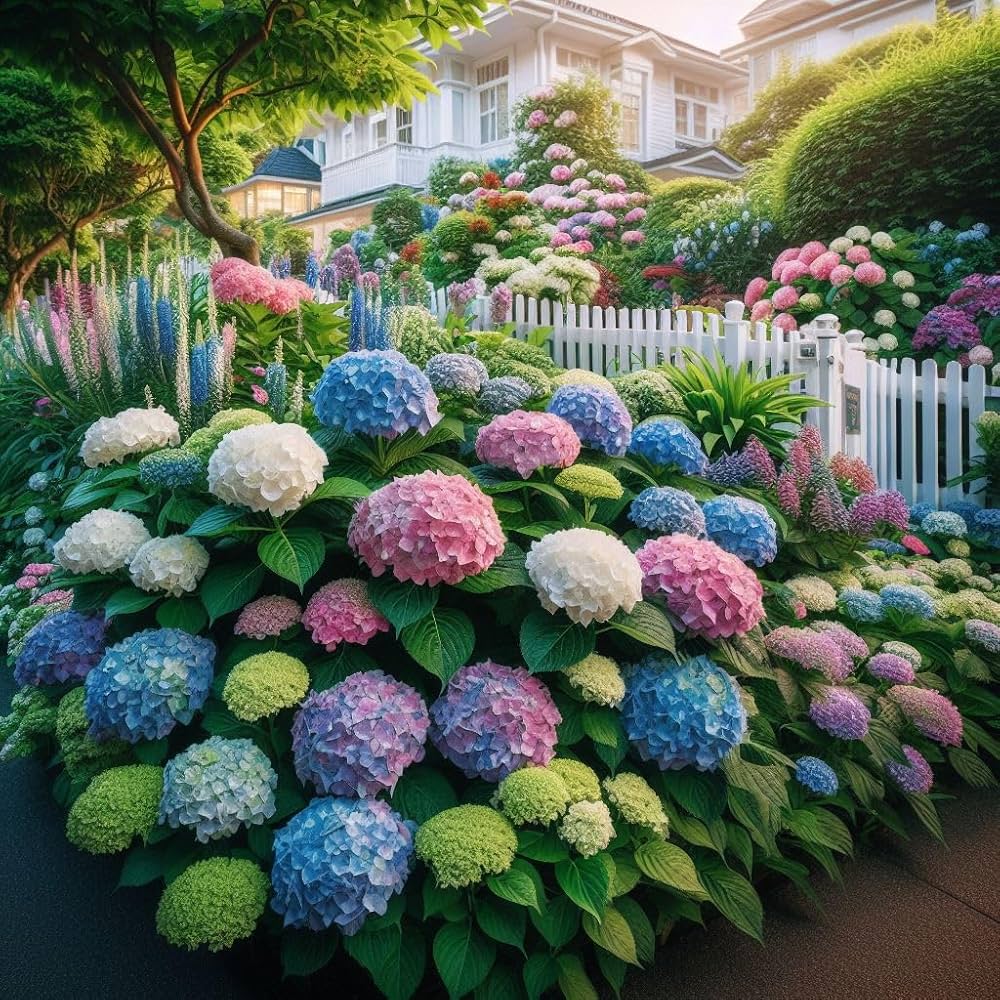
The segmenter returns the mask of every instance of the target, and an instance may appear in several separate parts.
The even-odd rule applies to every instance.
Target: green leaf
[[[166,758],[168,750],[168,743],[166,737],[153,741],[144,741],[135,745],[132,752],[141,763],[157,765],[162,764]]]
[[[554,958],[546,952],[537,952],[530,955],[524,964],[523,977],[525,987],[529,1000],[539,1000],[557,981],[559,974],[559,968]]]
[[[523,951],[527,920],[527,911],[523,908],[487,895],[482,895],[476,899],[476,917],[479,927],[487,936],[500,943],[510,945]]]
[[[945,839],[939,815],[933,800],[927,794],[905,794],[905,798],[922,824],[940,844],[945,844]]]
[[[553,829],[542,830],[523,828],[518,831],[518,853],[532,860],[544,862],[557,862],[569,858],[569,851],[565,842],[556,833]]]
[[[591,857],[566,860],[555,864],[555,874],[556,880],[563,892],[578,906],[598,919],[602,917],[608,904],[610,893],[610,878],[608,870],[600,854]]]
[[[199,589],[199,595],[212,623],[222,616],[245,606],[257,594],[263,581],[265,573],[264,567],[254,561],[227,564],[211,568],[203,579]]]
[[[467,577],[454,586],[467,593],[482,594],[489,593],[508,587],[531,587],[532,583],[525,568],[525,554],[514,542],[508,542],[504,550],[491,565],[488,569],[476,575]]]
[[[147,885],[163,876],[163,854],[161,849],[156,849],[140,846],[136,846],[131,849],[125,858],[118,882],[118,887],[133,887]]]
[[[410,922],[373,931],[363,931],[353,936],[344,938],[344,946],[351,958],[366,969],[372,977],[374,984],[388,1000],[409,1000],[417,991],[424,977],[426,966],[426,943],[419,925]]]
[[[625,897],[616,901],[615,905],[627,922],[632,932],[636,947],[636,951],[639,962],[645,964],[653,961],[655,948],[655,934],[652,924],[641,906],[633,898]]]
[[[557,950],[568,944],[576,934],[580,924],[580,910],[566,895],[556,895],[541,913],[533,911],[528,914],[532,924],[553,950]]]
[[[368,595],[375,607],[394,627],[398,635],[402,629],[426,617],[436,606],[440,592],[438,587],[430,587],[398,582],[391,575],[384,575],[368,583]]]
[[[436,968],[452,1000],[458,1000],[470,993],[485,980],[496,958],[495,944],[475,930],[470,921],[445,924],[435,935],[433,946],[433,955]]]
[[[626,740],[619,713],[608,707],[587,705],[582,714],[582,725],[585,733],[596,743],[610,747],[618,747],[624,744]]]
[[[726,867],[723,863],[712,857],[706,857],[699,866],[699,874],[712,902],[723,915],[742,931],[762,943],[762,932],[763,911],[760,899],[756,891],[747,879]]]
[[[573,623],[563,614],[554,615],[537,608],[526,616],[520,629],[520,648],[526,664],[531,672],[561,670],[580,661],[593,652],[595,644],[595,630],[592,626],[586,627]]]
[[[203,607],[198,601],[192,598],[169,598],[156,609],[156,621],[162,628],[178,628],[195,635],[199,634],[207,622],[207,616]]]
[[[259,542],[257,552],[262,563],[277,575],[292,582],[302,591],[306,582],[319,571],[325,557],[325,542],[320,532],[312,528],[279,529],[265,537]]]
[[[760,765],[748,763],[741,758],[738,747],[724,758],[722,768],[729,784],[756,794],[777,806],[784,807],[788,805],[787,782],[788,778],[786,770],[782,767],[774,765]]]
[[[194,537],[214,537],[223,536],[230,533],[230,529],[247,515],[247,511],[242,508],[222,505],[218,505],[207,510],[198,516],[186,531],[186,535]]]
[[[618,611],[608,623],[610,628],[627,635],[645,645],[665,650],[674,654],[676,649],[674,631],[665,614],[657,606],[645,601],[640,601],[629,614],[622,610]]]
[[[427,670],[439,678],[444,686],[458,669],[467,662],[475,643],[475,633],[471,622],[464,612],[448,608],[435,608],[423,619],[408,626],[401,631],[400,640],[411,657]]]
[[[704,900],[707,896],[706,889],[702,884],[693,860],[685,851],[673,844],[659,840],[652,840],[637,847],[634,855],[636,864],[646,876],[654,881],[679,891],[695,899]]]
[[[992,788],[997,786],[997,780],[987,764],[974,753],[963,748],[949,748],[948,759],[953,768],[966,783],[974,787],[983,788]]]
[[[458,804],[458,800],[452,787],[445,776],[439,771],[427,765],[417,765],[407,769],[399,779],[391,796],[392,804],[405,818],[421,824],[440,812]]]
[[[364,498],[371,493],[370,488],[361,482],[345,477],[332,477],[320,484],[314,492],[304,500],[303,506],[319,501],[336,499],[343,500],[352,500]]]
[[[570,953],[564,953],[557,956],[556,960],[559,970],[558,983],[565,1000],[598,1000],[598,994],[587,974],[583,963],[577,955]]]
[[[281,958],[283,977],[296,976],[309,976],[317,972],[328,964],[336,954],[340,936],[336,931],[317,932],[310,930],[285,930],[281,938]]]
[[[467,915],[471,896],[455,888],[437,886],[435,878],[429,874],[424,880],[422,891],[423,915],[424,921],[439,915],[450,921],[464,920]]]
[[[494,965],[485,981],[475,991],[473,1000],[524,1000],[524,990],[518,973],[511,965],[498,963]]]
[[[600,922],[587,912],[583,914],[582,925],[587,936],[596,944],[628,964],[639,966],[634,936],[628,923],[620,912],[613,906],[608,906]]]
[[[662,778],[663,786],[682,808],[704,822],[710,822],[721,817],[726,807],[726,790],[724,782],[716,775],[712,774],[696,772],[691,769],[664,772]]]
[[[104,607],[104,613],[106,618],[110,619],[118,615],[125,615],[139,612],[147,608],[159,599],[158,595],[144,592],[133,586],[128,586],[115,591],[108,599]]]
[[[535,879],[531,876],[534,871],[529,862],[516,858],[511,867],[504,872],[486,877],[486,884],[495,895],[512,903],[541,911],[541,905]]]

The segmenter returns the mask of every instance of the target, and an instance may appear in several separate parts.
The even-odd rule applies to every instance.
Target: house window
[[[413,145],[413,116],[412,109],[396,108],[395,113],[396,141],[401,144],[409,145]]]
[[[452,118],[452,140],[458,143],[465,143],[465,93],[457,90],[452,92],[451,104]]]
[[[326,144],[324,139],[317,137],[298,139],[296,146],[304,152],[320,166],[324,165],[326,161]]]
[[[686,99],[677,98],[675,102],[675,127],[677,135],[684,138],[704,140],[708,140],[708,106]]]
[[[342,134],[342,161],[351,160],[354,156],[354,131],[353,126],[344,130]]]
[[[284,190],[284,214],[289,215],[296,215],[308,211],[309,207],[309,190],[306,186],[290,185],[285,185]]]
[[[565,74],[577,74],[582,75],[591,74],[598,75],[600,68],[600,62],[598,57],[557,45],[556,52],[556,65]]]
[[[764,88],[771,78],[771,66],[770,51],[754,57],[752,61],[752,77],[754,90],[758,91]]]
[[[507,138],[509,131],[509,61],[506,56],[476,68],[477,86],[479,98],[480,142],[484,144]]]
[[[975,16],[976,4],[975,0],[948,0],[947,7],[949,13],[969,17]]]
[[[262,216],[273,213],[279,213],[283,212],[282,199],[282,187],[278,184],[260,184],[256,193],[257,207],[257,215]]]
[[[385,112],[376,116],[373,116],[370,122],[370,149],[378,149],[388,144],[388,122]]]
[[[719,91],[718,87],[693,82],[679,77],[675,81],[675,90],[678,95],[691,97],[712,103],[719,103]]]
[[[245,192],[245,218],[256,218],[256,197],[254,187],[248,187]]]
[[[642,108],[644,88],[644,73],[625,67],[615,67],[611,73],[611,83],[613,95],[619,106],[620,122],[620,143],[623,151],[636,153],[640,152],[642,136],[641,132]]]

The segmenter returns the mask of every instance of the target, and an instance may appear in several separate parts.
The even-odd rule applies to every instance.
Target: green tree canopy
[[[0,0],[3,28],[0,50],[12,59],[44,68],[59,79],[91,92],[106,120],[123,124],[154,147],[166,165],[181,213],[198,231],[217,240],[224,253],[259,260],[256,240],[224,219],[215,206],[206,176],[201,141],[212,122],[232,117],[245,123],[273,122],[292,126],[310,110],[331,110],[343,117],[386,103],[407,103],[430,92],[433,84],[419,69],[425,59],[409,43],[421,36],[437,47],[450,42],[450,29],[480,27],[486,0],[135,0]]]

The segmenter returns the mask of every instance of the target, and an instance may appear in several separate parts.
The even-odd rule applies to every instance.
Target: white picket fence
[[[786,334],[743,319],[743,303],[728,302],[725,316],[692,310],[620,309],[567,305],[517,296],[508,317],[520,338],[538,326],[553,328],[548,344],[554,360],[564,368],[580,368],[610,376],[664,363],[684,366],[683,348],[711,358],[719,353],[731,367],[746,365],[754,372],[802,374],[797,390],[824,400],[828,406],[810,411],[806,418],[818,426],[828,451],[862,457],[873,469],[881,488],[899,490],[909,502],[927,501],[938,505],[962,498],[982,503],[981,482],[949,485],[980,455],[973,424],[1000,391],[987,385],[984,368],[974,365],[965,373],[957,362],[948,363],[942,378],[932,360],[918,366],[912,358],[882,362],[868,359],[860,348],[861,331],[840,332],[835,316],[819,317],[813,324]],[[473,328],[491,329],[489,298],[481,297],[470,306]],[[433,309],[442,321],[449,310],[445,291],[437,290]]]

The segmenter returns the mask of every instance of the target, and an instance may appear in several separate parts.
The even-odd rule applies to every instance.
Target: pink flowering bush
[[[561,417],[548,413],[516,410],[511,413],[497,416],[479,430],[476,439],[476,455],[485,463],[514,471],[523,479],[527,479],[537,470],[548,467],[564,469],[575,462],[581,450],[581,442],[571,425]]]
[[[342,642],[363,646],[379,633],[388,631],[390,626],[388,621],[378,612],[368,597],[367,586],[362,579],[346,578],[331,582],[321,587],[310,599],[302,616],[302,624],[311,634],[313,641],[332,651]]]
[[[293,278],[280,279],[273,277],[269,271],[235,257],[228,257],[217,261],[211,268],[210,275],[215,295],[219,302],[225,304],[262,305],[275,314],[283,315],[294,310],[301,301],[312,301],[313,291],[305,283]]]

